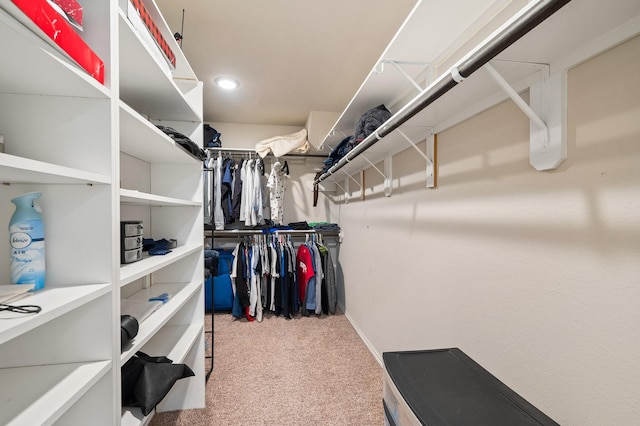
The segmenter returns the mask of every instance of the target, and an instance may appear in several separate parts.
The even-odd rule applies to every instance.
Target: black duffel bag
[[[164,356],[152,357],[142,352],[138,352],[123,365],[121,381],[122,389],[122,402],[123,406],[139,407],[145,416],[149,414],[171,389],[177,380],[195,375],[191,369],[185,364],[175,364],[168,358]]]

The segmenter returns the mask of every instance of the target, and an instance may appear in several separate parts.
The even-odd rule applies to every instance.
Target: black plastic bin
[[[460,426],[497,426],[554,425],[558,424],[496,378],[458,348],[397,352],[387,352],[383,354],[385,373],[385,384],[383,404],[387,424],[402,426],[409,424]]]

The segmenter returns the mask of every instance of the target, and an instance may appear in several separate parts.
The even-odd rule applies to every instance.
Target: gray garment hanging
[[[214,162],[214,224],[215,230],[224,230],[224,217],[223,212],[221,206],[221,194],[222,172],[222,157],[218,156]]]

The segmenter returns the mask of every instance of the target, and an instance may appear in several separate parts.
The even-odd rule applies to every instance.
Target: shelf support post
[[[549,67],[545,66],[541,71],[543,75],[542,80],[530,87],[530,106],[524,100],[495,69],[491,64],[487,63],[483,66],[492,78],[506,93],[530,120],[530,164],[538,171],[554,169],[566,158],[566,72],[552,78],[549,77]]]

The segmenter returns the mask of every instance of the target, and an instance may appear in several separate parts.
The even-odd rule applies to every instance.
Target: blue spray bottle
[[[35,284],[34,290],[43,289],[45,282],[45,261],[44,228],[41,217],[41,210],[37,201],[42,193],[34,192],[21,195],[11,200],[16,205],[16,210],[12,216],[9,225],[10,247],[10,260],[11,284]]]

